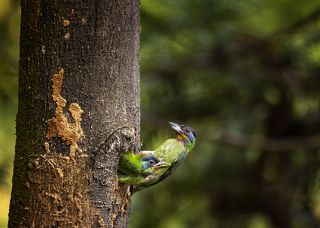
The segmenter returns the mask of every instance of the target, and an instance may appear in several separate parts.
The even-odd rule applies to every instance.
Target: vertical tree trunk
[[[94,0],[68,1],[46,0],[21,0],[21,23],[19,93],[19,104],[17,118],[17,136],[13,183],[9,216],[9,227],[127,227],[130,196],[126,194],[126,186],[118,186],[117,177],[117,169],[119,154],[129,150],[136,150],[139,146],[140,121],[139,82],[139,64],[138,60],[140,28],[139,23],[139,0]]]

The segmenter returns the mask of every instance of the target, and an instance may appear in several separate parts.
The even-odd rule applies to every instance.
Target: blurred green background
[[[153,227],[158,228],[210,227],[245,228],[307,228],[320,227],[320,37],[320,2],[312,0],[157,0],[141,0],[142,10],[141,71],[142,130],[143,149],[153,149],[172,134],[166,122],[173,121],[190,125],[197,131],[197,143],[195,149],[174,175],[159,184],[134,195],[130,223],[131,228]],[[6,227],[11,181],[15,134],[15,116],[17,109],[17,90],[19,27],[19,5],[17,1],[0,0],[0,211],[0,227]]]

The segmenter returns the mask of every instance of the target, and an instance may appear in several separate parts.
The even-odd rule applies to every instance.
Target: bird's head
[[[189,126],[181,124],[183,125],[181,125],[171,122],[169,122],[170,125],[172,129],[176,132],[177,138],[178,140],[182,140],[186,144],[189,149],[189,152],[194,147],[196,140],[196,134],[194,130]]]
[[[161,170],[170,166],[170,163],[169,163],[162,161],[153,155],[149,155],[142,158],[141,159],[142,164],[143,168],[143,172],[141,172],[145,175],[148,175],[157,173]]]

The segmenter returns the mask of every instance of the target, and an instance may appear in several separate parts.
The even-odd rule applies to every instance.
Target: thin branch
[[[217,133],[209,135],[209,139],[220,143],[224,143],[232,145],[239,147],[250,149],[255,149],[271,151],[279,152],[280,151],[289,151],[304,150],[308,150],[318,148],[320,148],[320,134],[313,135],[305,137],[300,137],[278,138],[266,138],[260,135],[248,135],[236,132],[229,131],[225,130],[226,131],[215,132]]]

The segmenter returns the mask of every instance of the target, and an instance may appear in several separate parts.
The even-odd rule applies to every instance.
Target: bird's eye
[[[186,128],[186,132],[189,133],[192,131],[188,128]]]
[[[154,165],[155,164],[155,160],[149,160],[149,163],[150,165]]]

